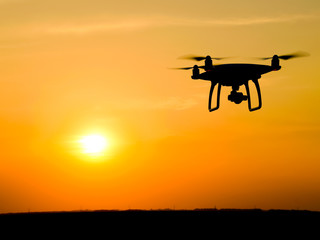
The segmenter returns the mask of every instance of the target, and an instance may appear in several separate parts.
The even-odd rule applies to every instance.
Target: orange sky
[[[319,0],[219,1],[163,0],[159,1],[53,0],[0,0],[0,72],[1,76],[0,141],[0,212],[89,209],[168,208],[184,209],[203,208],[274,208],[320,210],[320,112],[318,104],[320,100],[319,46],[320,4]],[[211,113],[206,109],[210,82],[191,80],[191,71],[174,71],[167,68],[192,66],[194,62],[176,59],[180,56],[190,54],[236,57],[218,63],[246,62],[269,64],[249,57],[263,57],[300,51],[309,52],[312,56],[280,62],[282,70],[265,75],[260,79],[263,101],[262,110],[249,113],[246,102],[236,105],[226,100],[231,88],[223,88],[220,109]],[[104,155],[93,159],[80,151],[78,140],[89,134],[99,134],[109,138],[110,146]]]

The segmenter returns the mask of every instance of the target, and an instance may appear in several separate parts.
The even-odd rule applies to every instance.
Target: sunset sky
[[[144,0],[0,0],[0,79],[1,83],[0,132],[0,212],[49,211],[89,209],[149,209],[168,208],[183,209],[206,208],[243,208],[320,210],[320,0],[314,0],[220,0]],[[255,58],[292,53],[297,51],[310,52],[310,57],[281,61],[282,70],[264,75],[260,80],[263,106],[261,110],[249,113],[247,102],[237,105],[227,100],[231,87],[222,88],[220,110],[210,113],[207,108],[210,82],[191,80],[192,70],[185,71],[172,70],[168,68],[193,66],[196,62],[177,58],[187,54],[235,57],[214,63],[241,63],[270,64],[270,60],[262,61]],[[103,138],[102,152],[94,154],[92,149],[86,149],[84,143],[93,139]]]

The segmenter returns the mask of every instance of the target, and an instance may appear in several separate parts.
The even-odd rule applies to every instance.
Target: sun
[[[104,151],[108,148],[109,144],[108,140],[103,136],[102,135],[94,134],[92,135],[88,135],[81,138],[79,142],[82,145],[83,153],[95,156],[103,154]]]

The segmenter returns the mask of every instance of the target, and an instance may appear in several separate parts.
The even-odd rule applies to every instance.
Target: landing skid
[[[217,102],[216,107],[212,108],[211,107],[212,99],[212,95],[215,87],[217,83],[212,81],[211,82],[211,86],[209,95],[209,99],[208,108],[210,112],[214,111],[218,109],[219,109],[220,101],[221,84],[219,82],[218,86],[217,97]]]
[[[211,85],[210,89],[209,96],[208,108],[210,112],[214,111],[218,109],[219,109],[220,103],[221,84],[211,81]],[[253,79],[255,80],[252,80],[255,85],[257,92],[258,96],[259,104],[258,106],[253,108],[251,104],[251,98],[249,86],[249,82],[247,82],[244,84],[245,86],[248,98],[248,107],[249,111],[255,111],[261,108],[262,107],[262,103],[261,92],[258,80],[257,79]],[[218,84],[217,97],[217,102],[215,107],[213,108],[211,108],[212,102],[212,97],[214,89],[217,84]]]
[[[253,79],[255,80],[252,80],[256,87],[257,92],[258,96],[259,104],[257,107],[253,108],[252,109],[251,102],[251,98],[249,86],[249,82],[247,82],[244,84],[245,86],[248,98],[248,105],[249,111],[255,111],[261,108],[262,107],[262,103],[261,94],[259,83],[257,79]]]

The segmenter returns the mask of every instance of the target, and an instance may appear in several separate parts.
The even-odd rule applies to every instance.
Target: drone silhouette
[[[219,109],[220,103],[220,98],[221,86],[232,86],[232,91],[228,96],[228,100],[237,104],[239,104],[243,101],[248,101],[248,105],[249,111],[254,111],[260,109],[262,106],[261,93],[260,86],[258,81],[261,77],[261,75],[268,73],[272,71],[277,71],[281,69],[279,59],[286,60],[299,57],[309,56],[309,54],[304,52],[298,52],[281,56],[275,55],[273,57],[259,58],[257,59],[264,60],[271,59],[271,65],[250,64],[244,63],[238,63],[215,65],[212,64],[212,59],[217,60],[225,59],[226,57],[221,58],[206,56],[207,57],[190,55],[180,57],[180,59],[186,59],[198,61],[205,60],[205,65],[203,66],[194,65],[193,67],[173,68],[173,69],[186,70],[193,69],[192,79],[197,80],[199,79],[204,80],[211,81],[211,86],[209,94],[209,99],[208,108],[210,112]],[[259,102],[257,107],[252,107],[251,102],[251,98],[249,86],[250,79],[255,84]],[[216,106],[211,108],[213,91],[216,85],[218,85]],[[240,86],[244,85],[246,90],[246,95],[239,91]],[[201,74],[199,69],[203,69],[206,71]]]

